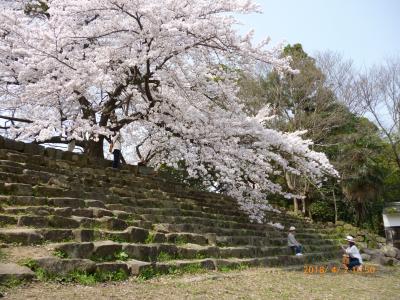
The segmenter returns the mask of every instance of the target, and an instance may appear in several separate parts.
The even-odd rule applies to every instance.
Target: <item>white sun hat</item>
[[[353,242],[354,244],[355,241],[353,237],[351,236],[346,236],[346,239],[344,240],[351,242]]]
[[[297,229],[293,226],[292,225],[289,229],[289,231],[293,231]]]

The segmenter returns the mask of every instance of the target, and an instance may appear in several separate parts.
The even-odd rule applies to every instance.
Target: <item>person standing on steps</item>
[[[342,246],[342,248],[349,257],[349,261],[346,265],[345,263],[345,268],[349,270],[353,270],[355,267],[358,271],[358,268],[362,266],[363,262],[361,255],[357,247],[356,247],[354,238],[351,236],[347,236],[345,240],[348,242],[348,247],[346,248]]]
[[[289,228],[288,239],[288,245],[294,252],[296,256],[300,256],[303,255],[302,252],[302,246],[296,239],[294,234],[295,234],[296,227],[292,226]]]
[[[122,159],[121,148],[121,147],[123,140],[120,132],[118,130],[111,139],[110,149],[109,150],[111,151],[109,152],[113,154],[113,161],[112,168],[117,169],[119,168],[120,160]]]

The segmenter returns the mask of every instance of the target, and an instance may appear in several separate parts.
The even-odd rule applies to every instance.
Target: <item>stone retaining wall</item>
[[[33,143],[26,143],[19,141],[17,141],[0,136],[0,149],[5,149],[12,150],[25,153],[31,155],[38,155],[46,157],[57,160],[64,160],[74,162],[74,164],[80,167],[92,167],[105,168],[113,166],[110,160],[98,158],[93,158],[87,155],[73,152],[65,151],[48,147],[47,148],[43,146]],[[124,165],[122,169],[133,171],[136,175],[138,172],[138,167],[131,165]],[[146,169],[147,173],[149,171]]]

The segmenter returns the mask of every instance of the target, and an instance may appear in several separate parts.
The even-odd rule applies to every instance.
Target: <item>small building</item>
[[[392,245],[397,248],[400,248],[400,202],[392,202],[386,204],[383,213],[383,220],[384,224],[387,243]]]

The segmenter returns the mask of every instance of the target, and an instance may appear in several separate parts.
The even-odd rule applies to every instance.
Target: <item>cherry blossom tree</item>
[[[145,153],[144,159],[156,166],[163,163],[173,166],[182,160],[186,162],[190,176],[202,178],[208,186],[218,186],[219,190],[237,199],[242,209],[248,212],[252,220],[262,221],[264,209],[270,209],[265,198],[269,193],[279,193],[286,197],[293,197],[275,179],[287,172],[308,177],[318,183],[327,175],[338,175],[325,156],[310,149],[312,142],[301,138],[302,132],[284,133],[266,128],[263,123],[270,117],[268,109],[264,109],[255,117],[247,117],[238,98],[238,69],[241,74],[252,74],[256,65],[267,64],[278,71],[289,71],[289,58],[281,56],[281,46],[271,47],[268,39],[254,46],[251,32],[241,37],[234,28],[239,24],[233,15],[259,12],[258,6],[251,1],[231,0],[201,0],[197,1],[171,0],[158,1],[150,0],[50,0],[46,1],[18,1],[22,5],[31,4],[30,14],[17,5],[10,6],[4,5],[0,17],[0,107],[16,112],[15,116],[28,120],[12,128],[15,138],[40,142],[66,142],[73,139],[91,156],[103,157],[104,140],[114,132],[122,130],[125,137],[135,143],[139,153]]]

